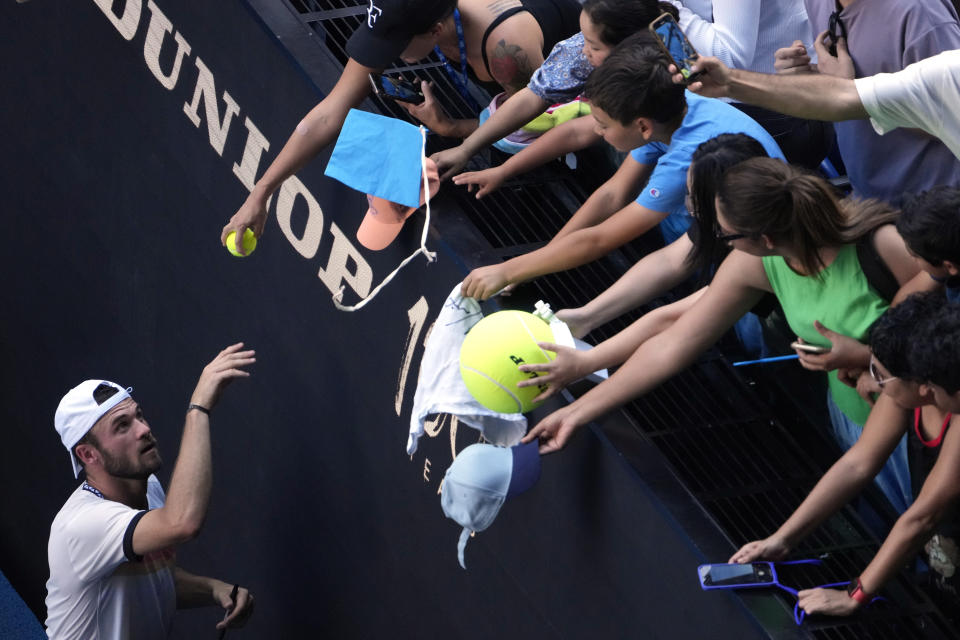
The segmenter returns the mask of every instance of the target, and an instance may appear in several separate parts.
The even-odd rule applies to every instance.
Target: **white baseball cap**
[[[124,400],[130,398],[131,387],[125,389],[115,383],[103,380],[86,380],[67,392],[61,400],[55,414],[55,428],[70,456],[75,477],[79,476],[81,466],[73,451],[74,447],[105,414]]]

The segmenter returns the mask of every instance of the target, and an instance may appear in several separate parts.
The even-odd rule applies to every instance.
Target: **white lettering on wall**
[[[277,196],[276,215],[281,231],[296,251],[306,259],[313,259],[319,250],[324,230],[323,212],[313,195],[295,175],[283,182]],[[176,88],[185,58],[191,55],[192,47],[153,0],[147,0],[147,6],[151,14],[144,43],[143,54],[147,67],[160,84],[169,91]],[[200,100],[204,102],[204,117],[211,146],[222,158],[233,117],[240,114],[240,106],[225,89],[222,96],[225,107],[221,118],[214,74],[198,56],[194,61],[199,73],[191,102],[183,104],[183,111],[196,128],[200,127]],[[326,267],[318,270],[318,277],[332,294],[338,292],[342,283],[346,283],[362,298],[368,295],[373,278],[372,269],[357,249],[336,225],[331,223],[330,230],[333,235],[332,249]],[[264,152],[270,150],[270,143],[250,117],[245,117],[247,137],[240,162],[232,165],[232,172],[249,191],[253,189]],[[136,35],[142,15],[142,0],[125,0],[120,16],[114,10],[115,0],[92,0],[126,41],[130,41]],[[293,207],[299,195],[303,197],[308,207],[308,217],[302,234],[293,233],[291,222]],[[160,68],[160,59],[167,36],[172,33],[177,48],[169,74]],[[404,373],[401,386],[406,383]]]
[[[318,251],[323,232],[323,214],[320,206],[312,194],[295,175],[284,181],[277,196],[276,216],[278,224],[287,239],[298,253],[307,259],[312,259]],[[298,237],[291,227],[292,210],[298,196],[302,196],[308,207],[308,218],[302,235]]]
[[[409,329],[406,340],[405,349],[398,378],[395,400],[395,413],[399,416],[401,412],[403,398],[409,371],[418,341],[419,335],[422,331],[429,312],[429,305],[422,295],[419,300],[408,310]]]
[[[175,32],[174,39],[177,44],[177,51],[174,59],[172,71],[168,74],[164,74],[160,67],[159,58],[166,34],[173,31],[173,25],[152,0],[148,0],[148,8],[151,12],[151,17],[144,45],[144,58],[149,69],[164,88],[171,91],[177,83],[183,58],[190,53],[191,47],[179,32]]]
[[[244,149],[241,163],[233,165],[233,173],[249,191],[253,190],[256,180],[257,172],[263,152],[269,150],[270,143],[248,116],[244,121],[248,132],[247,140]]]
[[[239,113],[239,106],[225,89],[223,93],[223,99],[226,106],[223,121],[220,120],[217,102],[215,81],[212,73],[198,56],[195,61],[198,71],[198,78],[192,102],[184,105],[184,112],[197,128],[200,124],[200,118],[198,112],[200,100],[202,95],[204,102],[209,141],[218,155],[222,155],[227,136],[233,116]]]
[[[333,244],[326,269],[321,268],[318,272],[318,277],[333,294],[339,291],[341,282],[347,283],[356,293],[361,298],[365,298],[369,293],[373,278],[372,270],[356,248],[334,222],[331,222],[330,230],[333,235]],[[352,272],[348,269],[348,265],[351,260],[357,268]]]
[[[140,19],[142,8],[142,4],[141,0],[126,0],[124,7],[122,16],[117,16],[113,11],[113,0],[93,0],[95,5],[103,12],[124,39],[128,41],[132,40],[136,32]]]

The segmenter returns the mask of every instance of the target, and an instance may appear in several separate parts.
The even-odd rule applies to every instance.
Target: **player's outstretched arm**
[[[164,506],[147,512],[136,525],[132,541],[134,553],[141,555],[185,542],[197,536],[205,519],[212,483],[210,431],[210,418],[208,414],[215,406],[223,389],[234,379],[250,376],[245,368],[255,362],[255,351],[243,349],[243,343],[236,343],[223,350],[204,369],[189,402],[206,410],[192,407],[188,409],[180,448]]]

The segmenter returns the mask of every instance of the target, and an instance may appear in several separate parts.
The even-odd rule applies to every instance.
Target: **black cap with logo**
[[[350,57],[364,66],[380,69],[385,68],[402,53],[414,36],[428,32],[432,25],[447,17],[456,7],[456,0],[370,0],[364,23],[352,34],[347,44],[347,52]]]

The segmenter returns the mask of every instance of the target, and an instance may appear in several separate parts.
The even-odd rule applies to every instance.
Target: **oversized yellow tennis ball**
[[[460,372],[467,389],[478,402],[488,408],[501,413],[527,412],[540,405],[532,400],[545,389],[545,384],[519,388],[516,382],[538,376],[538,373],[525,373],[518,370],[520,364],[544,363],[555,359],[555,353],[540,348],[537,342],[554,342],[553,332],[545,321],[530,313],[513,310],[495,312],[481,320],[466,334],[460,353]]]
[[[231,254],[238,257],[244,257],[254,251],[257,245],[257,239],[253,231],[249,228],[244,230],[242,242],[242,247],[245,253],[243,254],[239,253],[235,244],[236,236],[236,232],[231,231],[226,238],[226,247]]]

